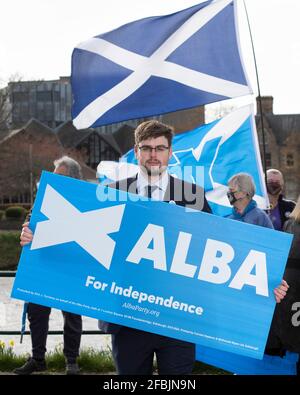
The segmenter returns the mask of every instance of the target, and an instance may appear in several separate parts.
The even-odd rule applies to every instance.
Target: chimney
[[[273,96],[262,96],[261,99],[262,104],[262,108],[263,114],[267,114],[269,113],[273,114]],[[260,112],[259,102],[258,97],[256,98],[257,104],[257,114],[261,113]]]

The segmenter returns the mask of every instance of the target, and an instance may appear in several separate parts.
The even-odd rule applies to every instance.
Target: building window
[[[47,102],[51,102],[52,100],[52,91],[39,91],[41,92],[37,92],[37,101]]]
[[[264,142],[265,146],[267,146],[269,143],[269,136],[268,132],[267,132],[264,127],[264,136],[262,131],[261,128],[260,129],[259,127],[257,135],[258,134],[259,145],[262,147]]]
[[[25,100],[25,102],[29,100],[29,96],[28,92],[13,92],[12,95],[12,101],[16,103],[16,102],[21,103],[19,102],[24,102]]]
[[[37,94],[37,101],[44,102],[59,102],[60,100],[60,93],[61,92],[52,90],[49,90],[45,91],[38,91]]]
[[[53,91],[52,97],[53,95],[53,101],[58,102],[60,101],[60,92],[58,91]]]
[[[268,168],[266,169],[273,167],[271,166],[272,164],[271,157],[271,153],[267,152],[265,155],[266,168]]]
[[[293,167],[294,167],[294,155],[291,153],[287,153],[286,156],[286,167],[290,168]]]
[[[101,160],[117,160],[119,157],[118,153],[104,141],[101,139],[97,133],[92,133],[89,137],[87,143],[87,165],[95,169],[96,169]]]

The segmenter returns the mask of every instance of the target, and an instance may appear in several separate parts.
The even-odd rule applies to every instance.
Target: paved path
[[[21,326],[21,319],[23,308],[23,302],[15,299],[10,298],[11,290],[14,278],[6,278],[0,277],[0,331],[11,331],[20,330]],[[110,345],[110,335],[97,335],[82,335],[81,347],[92,347],[96,350],[105,349]],[[14,351],[17,354],[31,353],[31,343],[29,334],[24,336],[22,345],[19,342],[21,337],[17,336],[6,336],[0,335],[0,340],[3,340],[7,345],[10,339],[15,341]],[[63,320],[61,312],[59,310],[53,309],[50,316],[50,330],[62,330],[63,324]],[[62,345],[62,335],[48,335],[47,346],[48,351],[53,351],[56,345]],[[83,320],[83,330],[98,330],[97,324],[97,320],[92,318],[84,317]],[[28,330],[28,320],[25,328]]]

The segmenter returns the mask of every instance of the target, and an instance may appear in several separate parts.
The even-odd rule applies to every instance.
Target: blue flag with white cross
[[[110,32],[99,35],[81,43],[74,49],[72,57],[72,72],[71,79],[73,98],[72,116],[74,125],[78,129],[93,127],[180,110],[252,93],[241,59],[237,33],[236,0],[210,0],[170,15],[150,17],[126,24]]]

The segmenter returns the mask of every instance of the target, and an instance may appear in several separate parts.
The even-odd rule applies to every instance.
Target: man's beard
[[[152,166],[151,168],[147,168],[147,175],[150,176],[157,176],[161,174],[161,169],[158,165],[157,167]]]
[[[161,166],[161,164],[160,162],[156,164],[158,165],[149,165],[146,163],[147,167],[146,165],[144,168],[146,171],[148,176],[158,176],[162,174],[166,168],[166,166]]]

